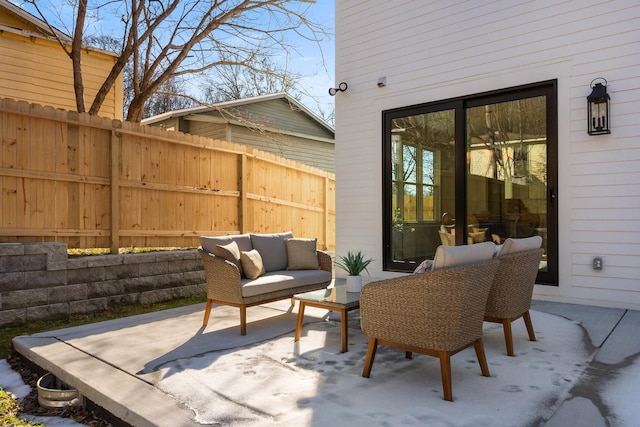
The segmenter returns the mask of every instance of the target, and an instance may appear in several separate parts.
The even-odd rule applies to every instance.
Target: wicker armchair
[[[360,309],[362,331],[370,337],[363,372],[364,377],[369,377],[378,345],[390,346],[405,350],[407,359],[415,352],[439,358],[445,400],[452,401],[451,368],[451,356],[473,344],[483,376],[490,376],[482,341],[484,309],[499,263],[496,258],[484,262],[443,269],[423,274],[415,274],[371,283],[364,286],[361,292]]]
[[[502,324],[504,332],[506,349],[509,356],[514,356],[514,352],[511,323],[522,317],[525,323],[530,341],[536,341],[535,335],[529,312],[533,290],[542,255],[544,250],[540,248],[498,256],[500,265],[487,301],[485,312],[485,321],[498,323]]]

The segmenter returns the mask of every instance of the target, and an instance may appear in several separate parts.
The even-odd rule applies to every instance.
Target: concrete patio
[[[81,394],[132,426],[261,425],[394,425],[398,423],[430,425],[458,425],[633,426],[640,417],[635,402],[640,394],[640,367],[635,362],[640,351],[640,312],[579,305],[534,301],[532,316],[538,342],[528,342],[521,319],[514,324],[515,358],[506,357],[501,328],[485,324],[485,345],[492,378],[481,377],[473,356],[461,353],[452,358],[454,403],[443,401],[437,359],[418,355],[408,362],[400,352],[380,349],[369,380],[361,377],[367,339],[359,329],[358,311],[352,312],[349,324],[349,352],[340,354],[339,319],[323,310],[309,308],[305,313],[305,326],[300,343],[293,340],[297,307],[291,309],[288,300],[248,309],[248,335],[239,336],[238,311],[230,307],[214,306],[208,327],[202,328],[203,304],[16,338],[13,345],[20,354],[79,390]],[[613,404],[617,396],[610,388],[623,378],[632,378],[632,385],[623,390],[623,401]],[[353,402],[354,395],[362,395],[362,401]]]

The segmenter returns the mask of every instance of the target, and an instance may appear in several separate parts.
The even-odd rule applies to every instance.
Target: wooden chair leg
[[[514,356],[513,342],[511,325],[511,321],[507,319],[503,319],[502,322],[504,332],[506,349],[509,356]]]
[[[444,351],[440,351],[439,354],[441,373],[444,396],[444,399],[448,401],[453,401],[452,394],[451,364],[450,358],[451,356],[450,352]]]
[[[373,362],[376,354],[378,343],[377,339],[370,337],[364,365],[362,377],[369,378],[372,367]]]
[[[207,326],[210,315],[211,310],[213,301],[211,300],[213,299],[207,299],[204,316],[203,322],[203,326]]]
[[[240,321],[241,331],[241,335],[246,335],[246,306],[241,304],[240,309]]]
[[[490,377],[489,369],[486,358],[482,339],[480,338],[474,342],[474,347],[479,364],[481,369],[482,375],[486,377]]]
[[[529,337],[530,341],[536,341],[536,338],[531,319],[529,311],[527,310],[523,315],[523,319],[525,323]]]

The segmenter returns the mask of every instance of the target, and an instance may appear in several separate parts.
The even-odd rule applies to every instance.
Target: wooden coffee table
[[[295,340],[297,343],[300,339],[305,307],[308,306],[340,312],[341,318],[341,326],[342,352],[348,352],[348,311],[359,309],[359,301],[360,293],[346,292],[346,286],[338,286],[323,290],[313,291],[294,295],[293,298],[300,302],[295,333]]]

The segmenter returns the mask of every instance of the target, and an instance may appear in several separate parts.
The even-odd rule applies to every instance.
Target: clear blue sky
[[[287,42],[298,47],[298,53],[292,52],[289,56],[288,68],[292,72],[301,76],[300,85],[303,92],[308,92],[307,96],[303,95],[302,102],[306,107],[322,116],[328,116],[334,107],[334,98],[328,95],[328,88],[334,86],[334,39],[335,9],[334,0],[318,0],[313,4],[309,5],[309,13],[308,18],[313,22],[325,27],[330,36],[325,36],[319,46],[301,37],[291,38]],[[48,18],[61,30],[70,35],[73,21],[73,9],[59,0],[38,1],[38,3],[42,11],[49,14]],[[104,12],[100,17],[99,27],[104,28],[110,27],[110,21],[117,21],[118,17]],[[33,14],[39,16],[32,6],[20,0],[10,0]],[[55,19],[55,14],[60,14],[63,23]],[[100,30],[92,31],[88,29],[87,34],[100,32]],[[112,27],[118,27],[118,23]],[[322,110],[323,114],[318,113]]]

